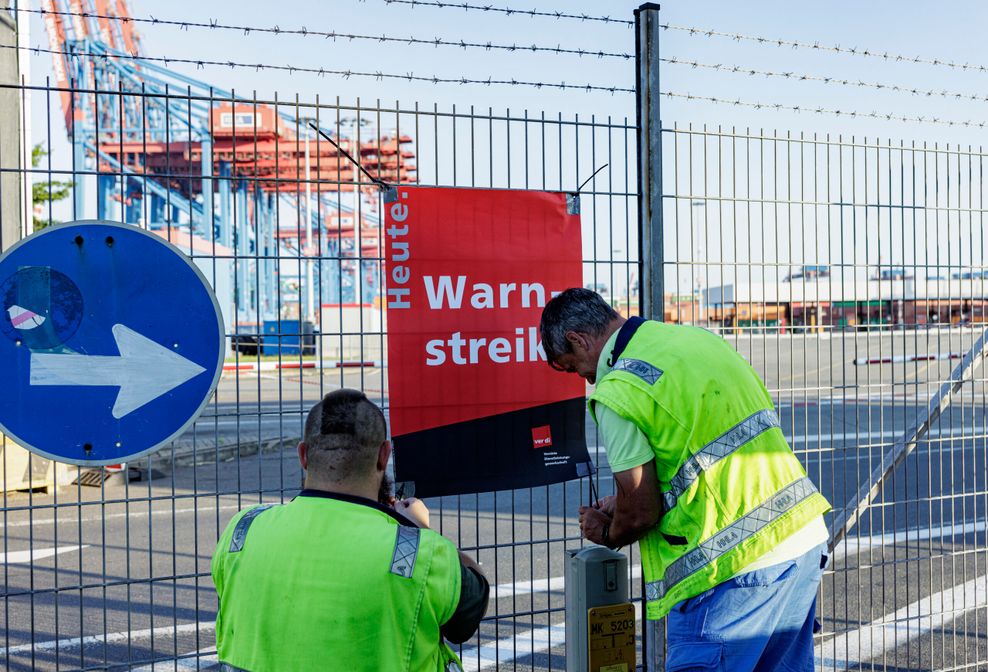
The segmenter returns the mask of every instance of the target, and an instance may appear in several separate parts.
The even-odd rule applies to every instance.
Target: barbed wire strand
[[[780,103],[766,103],[733,99],[726,99],[689,93],[669,92],[659,93],[666,97],[728,105],[747,107],[760,110],[793,111],[799,113],[803,112],[826,115],[855,118],[869,118],[883,120],[957,127],[984,128],[988,125],[988,121],[975,121],[969,120],[961,121],[941,118],[934,116],[919,116],[913,117],[891,113],[830,109],[818,106],[803,106]]]
[[[199,68],[214,66],[237,68],[268,69],[293,73],[302,72],[324,75],[329,74],[345,77],[364,77],[378,79],[393,79],[434,83],[522,86],[540,88],[629,93],[635,93],[634,88],[607,87],[588,84],[582,85],[515,80],[473,79],[464,77],[448,78],[433,76],[419,76],[412,73],[401,74],[378,71],[372,72],[307,68],[300,66],[282,66],[267,64],[249,64],[230,61],[223,62],[200,59],[143,56],[135,57],[128,54],[108,53],[101,54],[47,49],[40,47],[23,47],[15,45],[0,45],[0,49],[21,49],[38,53],[54,53],[72,56],[79,56],[102,60],[109,60],[117,58],[163,62],[166,66],[172,63],[194,64]],[[945,119],[935,116],[910,116],[873,111],[837,110],[808,105],[802,106],[783,103],[765,103],[667,91],[660,94],[666,97],[767,110],[803,112],[853,118],[862,118],[957,127],[986,128],[988,121],[957,120]]]
[[[988,72],[988,65],[963,63],[944,58],[905,55],[874,48],[846,47],[837,44],[827,45],[819,41],[809,42],[783,38],[748,35],[741,33],[670,24],[660,24],[661,29],[683,32],[691,36],[719,37],[737,41],[744,41],[762,45],[831,52],[867,58],[873,58],[889,61],[944,67],[966,71]],[[604,22],[633,26],[635,21],[616,19],[606,16],[594,16],[552,11],[524,10],[508,7],[496,7],[492,5],[480,5],[463,2],[444,2],[440,0],[382,0],[387,4],[401,4],[414,6],[461,9],[469,11],[496,12],[511,15]]]
[[[945,90],[922,89],[910,86],[850,79],[841,77],[832,77],[794,72],[775,72],[728,64],[711,64],[671,57],[659,59],[665,63],[686,66],[696,69],[708,69],[721,72],[751,76],[763,76],[767,78],[780,78],[792,81],[807,81],[847,87],[869,88],[877,90],[910,94],[915,96],[940,97],[947,99],[988,102],[988,95],[984,95]]]
[[[572,84],[565,82],[548,82],[514,79],[496,79],[492,76],[485,79],[479,79],[464,77],[446,77],[419,75],[409,72],[403,74],[378,71],[371,72],[354,70],[347,70],[261,63],[249,63],[175,57],[134,56],[130,54],[113,51],[102,53],[70,50],[54,50],[38,46],[26,47],[15,45],[0,45],[0,49],[20,49],[38,54],[42,53],[91,58],[101,60],[123,59],[135,61],[147,61],[163,63],[166,67],[176,63],[195,65],[197,69],[203,69],[207,66],[228,67],[232,69],[251,69],[257,71],[269,70],[286,72],[290,74],[301,73],[315,74],[320,76],[335,75],[348,79],[352,77],[369,77],[380,81],[386,79],[425,82],[436,84],[445,83],[467,85],[504,85],[529,87],[539,89],[577,90],[588,92],[625,93],[636,93],[634,88],[588,84]]]
[[[718,37],[740,42],[745,41],[769,46],[786,47],[794,49],[804,49],[844,54],[867,58],[874,58],[892,62],[899,62],[944,67],[966,71],[988,72],[988,65],[980,64],[961,63],[942,58],[903,55],[875,49],[852,47],[843,47],[838,44],[828,45],[817,42],[805,42],[794,40],[756,36],[693,27],[668,24],[659,24],[662,29],[684,32],[693,37]]]
[[[160,19],[151,15],[147,17],[126,17],[88,12],[50,11],[43,9],[17,8],[13,11],[43,15],[48,14],[112,20],[124,22],[174,26],[182,29],[199,28],[237,31],[247,35],[255,33],[296,36],[313,36],[328,39],[362,40],[383,43],[399,43],[412,45],[456,47],[466,49],[500,50],[509,52],[546,53],[630,60],[634,55],[629,53],[557,46],[553,47],[533,44],[479,42],[410,36],[406,38],[384,35],[371,35],[333,31],[311,30],[304,26],[297,29],[228,24],[212,18],[207,22],[172,19]],[[902,55],[879,50],[790,40],[669,24],[660,24],[661,29],[684,32],[691,36],[717,37],[772,46],[823,51],[875,58],[891,61],[947,67],[969,71],[988,72],[988,65],[982,64],[960,63],[940,58]],[[428,2],[424,0],[382,0],[388,4],[401,4],[463,9],[470,11],[500,12],[510,15],[523,15],[629,24],[634,22],[605,17],[550,11],[529,10],[464,3]]]
[[[510,16],[524,16],[585,21],[631,26],[635,23],[631,20],[617,19],[607,16],[597,16],[585,14],[576,14],[558,11],[532,10],[519,9],[505,6],[480,5],[463,2],[443,2],[439,0],[383,0],[387,4],[398,4],[409,5],[413,7],[422,6],[437,8],[444,8],[461,9],[467,11],[476,11],[500,13]]]
[[[288,36],[316,37],[335,40],[355,40],[412,45],[455,47],[465,49],[475,49],[530,53],[551,53],[561,55],[591,56],[598,58],[615,58],[627,60],[634,58],[633,54],[590,49],[565,47],[558,45],[554,47],[533,44],[527,45],[514,43],[510,44],[436,38],[404,37],[350,33],[337,31],[311,30],[304,26],[300,28],[282,28],[277,25],[270,27],[239,25],[222,23],[217,19],[211,19],[207,22],[172,19],[160,19],[151,15],[147,17],[126,17],[82,11],[78,12],[55,10],[16,8],[17,12],[42,15],[52,15],[110,20],[126,23],[172,26],[184,30],[191,28],[242,32],[246,36],[255,33]]]

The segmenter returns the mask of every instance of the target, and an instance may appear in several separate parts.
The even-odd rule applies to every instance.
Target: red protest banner
[[[537,329],[542,309],[554,292],[582,284],[582,240],[577,198],[563,193],[498,190],[426,188],[402,186],[390,192],[386,209],[386,236],[389,406],[397,482],[414,483],[415,495],[426,496],[532,486],[586,475],[589,463],[584,436],[584,383],[580,378],[556,376],[546,363]]]

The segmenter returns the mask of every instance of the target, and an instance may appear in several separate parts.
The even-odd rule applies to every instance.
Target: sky
[[[673,62],[660,65],[660,89],[666,92],[757,103],[959,121],[988,122],[988,102],[953,96],[988,96],[988,71],[909,62],[896,56],[988,67],[983,34],[988,5],[978,2],[680,2],[662,3],[660,22],[672,26],[661,34],[660,55],[665,59],[723,66],[720,71]],[[142,24],[139,28],[146,56],[234,62],[484,80],[491,78],[634,89],[635,59],[381,42],[372,40],[250,33],[244,31]],[[130,0],[132,16],[159,19],[424,39],[543,46],[633,56],[635,33],[628,25],[392,3],[381,0],[191,2],[187,0]],[[491,85],[451,84],[241,68],[173,64],[176,71],[242,95],[267,99],[355,103],[444,111],[473,109],[478,113],[634,125],[635,97],[632,93]],[[662,98],[661,116],[664,127],[746,130],[760,136],[817,137],[846,141],[979,149],[985,129],[765,109],[678,98]],[[820,252],[798,253],[808,245],[803,220],[772,225],[777,244],[790,249],[788,256],[731,257],[725,246],[750,234],[738,220],[725,221],[723,211],[688,203],[671,213],[677,220],[668,232],[671,255],[687,262],[705,253],[715,264],[703,267],[707,285],[719,281],[718,263],[767,263],[785,273],[789,266],[821,260]],[[980,248],[941,260],[910,256],[904,235],[888,234],[868,251],[853,241],[845,259],[858,266],[877,263],[982,264]],[[597,254],[627,260],[635,240],[596,233],[598,211],[618,210],[601,216],[601,229],[635,226],[626,195],[591,202],[595,233],[584,243]],[[631,19],[637,3],[528,0],[478,0],[476,4]],[[566,166],[541,182],[548,188],[572,188],[603,161],[589,156],[586,138],[577,156],[565,156]],[[705,35],[706,30],[891,54],[888,59]],[[955,234],[948,226],[926,225],[915,237],[931,246],[959,247],[975,224],[958,222]],[[614,153],[607,191],[629,193],[623,163],[634,163],[634,146]],[[492,149],[489,162],[505,162],[504,176],[488,175],[489,186],[519,186],[515,164]],[[436,145],[437,158],[450,138],[438,129],[420,134],[420,165],[427,155],[426,140]],[[51,71],[50,56],[38,53],[31,58],[33,83],[42,84]],[[32,17],[31,43],[43,46],[47,43],[40,17]],[[885,88],[822,83],[815,78],[882,84]],[[687,263],[676,278],[683,285],[698,271]],[[53,156],[60,156],[57,117],[52,121]],[[34,105],[35,129],[45,127],[44,106]],[[465,178],[437,167],[435,176],[439,182]],[[916,162],[901,157],[887,161],[907,172]],[[834,224],[830,233],[816,233],[816,249],[841,227]],[[679,171],[684,179],[692,167],[666,169],[667,181]],[[627,129],[608,136],[622,143],[634,134]],[[750,71],[792,74],[789,78],[743,74]],[[919,94],[890,91],[891,85],[918,90]]]
[[[146,55],[389,73],[477,79],[499,78],[634,88],[634,60],[398,44],[284,35],[280,36],[146,24],[139,27]],[[634,54],[634,30],[623,25],[387,3],[383,0],[333,0],[316,3],[287,0],[276,4],[258,1],[129,0],[135,17],[341,32],[372,35],[543,46]],[[977,2],[837,2],[822,3],[792,2],[675,2],[662,5],[661,21],[667,24],[966,63],[988,65],[983,48],[983,26],[988,16],[988,6]],[[175,70],[220,87],[269,98],[277,91],[282,98],[361,100],[462,106],[634,118],[634,95],[626,93],[538,90],[529,87],[437,84],[271,72],[213,66],[174,65]],[[661,56],[690,61],[902,85],[927,90],[983,94],[988,74],[819,51],[783,48],[669,30],[662,32]],[[663,65],[661,87],[665,91],[751,101],[961,120],[983,121],[986,103],[893,93],[862,88],[706,71],[676,64]],[[840,118],[805,113],[760,111],[698,101],[664,100],[662,117],[665,124],[720,124],[978,144],[980,134],[973,129]],[[495,7],[534,8],[631,20],[637,3],[482,0]],[[32,58],[33,76],[39,80],[50,73],[50,58],[42,53]],[[45,44],[40,16],[32,20],[32,43]]]

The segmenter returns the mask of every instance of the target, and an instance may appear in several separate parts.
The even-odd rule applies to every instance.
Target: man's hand
[[[586,506],[579,507],[579,517],[581,532],[584,538],[594,543],[604,545],[603,535],[604,525],[610,525],[612,519],[611,516],[596,508]]]
[[[613,494],[600,499],[592,507],[613,518],[616,507],[616,498]]]
[[[395,510],[417,525],[421,528],[429,528],[430,517],[429,516],[429,511],[423,502],[415,497],[411,497],[403,500],[397,501],[394,506]]]

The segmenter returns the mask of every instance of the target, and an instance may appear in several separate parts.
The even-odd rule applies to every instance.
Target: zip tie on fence
[[[793,81],[811,81],[848,87],[871,88],[882,91],[887,91],[910,94],[916,96],[932,97],[936,96],[956,100],[966,100],[988,102],[988,96],[945,90],[938,91],[878,82],[869,82],[838,77],[830,77],[793,72],[779,72],[767,71],[730,64],[711,64],[671,57],[659,59],[667,64],[687,66],[696,69],[706,69],[733,74],[738,74],[750,76],[764,76],[768,78],[781,78]]]
[[[843,47],[838,44],[826,45],[816,42],[811,43],[787,39],[745,35],[740,33],[732,33],[708,29],[668,24],[659,24],[662,29],[684,32],[693,37],[718,37],[740,42],[745,41],[763,45],[839,53],[868,58],[875,58],[887,61],[929,65],[969,71],[988,72],[988,65],[961,63],[939,58],[901,55],[873,49],[853,47]]]
[[[445,46],[466,49],[500,50],[510,52],[543,53],[552,53],[560,55],[590,56],[598,58],[618,58],[628,60],[634,58],[634,54],[626,53],[608,52],[600,50],[563,47],[559,45],[552,47],[539,45],[505,44],[472,42],[464,40],[446,40],[438,37],[429,39],[411,36],[406,38],[383,35],[370,35],[332,31],[311,30],[304,26],[298,29],[284,29],[277,25],[273,27],[261,27],[220,23],[218,19],[210,19],[206,22],[159,19],[150,14],[148,18],[138,17],[123,17],[110,14],[100,14],[55,10],[16,8],[17,12],[74,17],[79,16],[99,19],[120,21],[126,23],[143,23],[174,26],[187,31],[189,27],[213,30],[232,30],[248,35],[253,32],[284,36],[321,37],[327,39],[365,40],[381,43],[397,43],[438,47]]]
[[[583,188],[600,172],[610,164],[605,163],[594,171],[592,175],[585,180],[578,188],[576,192],[577,194],[581,193]]]
[[[343,156],[347,159],[362,172],[383,191],[387,191],[392,186],[383,180],[373,175],[357,161],[345,150],[326,133],[310,121],[308,125],[326,140],[340,151]]]
[[[585,14],[575,14],[558,11],[549,11],[532,9],[528,10],[509,7],[496,7],[492,5],[477,5],[464,2],[444,2],[437,0],[383,0],[387,4],[401,4],[415,6],[425,6],[437,8],[446,8],[461,9],[467,11],[477,11],[501,13],[510,16],[516,15],[520,16],[541,17],[586,21],[633,26],[634,22],[630,20],[618,19],[607,16],[597,16]]]
[[[596,91],[612,93],[635,93],[635,89],[622,87],[587,84],[569,84],[565,82],[546,82],[512,79],[496,79],[489,77],[483,80],[464,77],[445,77],[417,75],[413,72],[400,74],[377,71],[371,72],[256,63],[243,63],[231,61],[218,61],[170,57],[137,56],[109,49],[104,53],[69,50],[55,50],[38,47],[24,47],[17,45],[0,45],[0,49],[14,49],[52,54],[100,59],[115,58],[137,61],[155,61],[167,64],[180,63],[194,65],[199,69],[203,69],[207,66],[215,66],[252,69],[256,71],[267,69],[279,71],[286,71],[292,74],[299,72],[321,75],[337,75],[345,78],[356,77],[370,77],[378,80],[391,79],[426,82],[434,84],[489,85],[521,86],[542,89],[577,90],[588,92]]]
[[[977,122],[968,120],[962,121],[944,119],[937,117],[912,117],[875,111],[865,112],[850,110],[834,110],[816,106],[802,106],[779,103],[766,103],[746,101],[739,99],[725,99],[688,93],[668,92],[660,92],[663,96],[688,100],[747,107],[762,110],[781,110],[856,118],[871,118],[880,120],[908,122],[924,124],[981,128],[988,126],[988,121]]]

